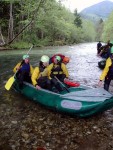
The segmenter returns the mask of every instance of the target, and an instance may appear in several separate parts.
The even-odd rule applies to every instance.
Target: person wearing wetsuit
[[[65,64],[63,62],[62,64],[61,57],[59,56],[55,56],[54,58],[54,62],[49,65],[48,68],[48,72],[49,78],[50,78],[52,83],[56,88],[59,92],[63,90],[61,85],[60,84],[57,80],[56,77],[62,82],[64,82],[65,78],[68,78],[69,76],[68,71]]]
[[[39,65],[38,67],[35,67],[34,71],[31,78],[32,80],[33,85],[37,88],[36,89],[40,90],[42,88],[46,89],[51,91],[52,90],[51,81],[48,77],[48,73],[47,73],[46,69],[49,64],[49,57],[47,55],[43,55],[40,60]]]
[[[111,54],[107,60],[106,59],[106,64],[104,69],[100,77],[100,80],[98,84],[100,87],[102,84],[103,79],[104,81],[104,89],[108,91],[109,90],[109,86],[112,79],[113,81],[113,45],[111,48]]]

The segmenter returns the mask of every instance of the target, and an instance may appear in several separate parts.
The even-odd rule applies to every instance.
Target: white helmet
[[[44,63],[49,62],[49,57],[47,55],[43,55],[41,58],[41,60],[43,63],[46,62]]]

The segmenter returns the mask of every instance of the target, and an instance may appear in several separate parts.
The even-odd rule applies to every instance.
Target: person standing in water
[[[104,89],[108,91],[109,90],[109,86],[112,79],[113,81],[113,45],[111,48],[111,54],[107,60],[106,59],[106,64],[104,69],[100,77],[100,80],[98,84],[100,87],[102,84],[103,79],[104,81]]]
[[[100,53],[102,45],[100,40],[97,44],[97,55]]]

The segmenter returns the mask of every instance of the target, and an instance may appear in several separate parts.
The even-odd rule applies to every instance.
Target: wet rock
[[[11,121],[12,124],[17,124],[19,122],[15,121]]]
[[[96,129],[96,132],[99,133],[101,132],[101,129],[97,128],[99,129]]]
[[[86,135],[90,135],[91,133],[92,132],[88,131],[87,130]]]
[[[22,133],[22,137],[26,139],[26,141],[29,137],[30,136],[26,133]]]

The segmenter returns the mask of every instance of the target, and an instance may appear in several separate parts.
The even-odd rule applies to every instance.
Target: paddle
[[[65,88],[68,93],[70,93],[70,92],[64,84],[55,76],[56,80]]]
[[[15,76],[18,71],[18,69],[15,74],[11,77],[9,79],[5,85],[5,89],[7,90],[11,90],[10,89],[12,86],[15,80]],[[28,55],[29,53],[33,47],[33,45],[32,45],[27,53]],[[20,65],[21,67],[21,64]]]

